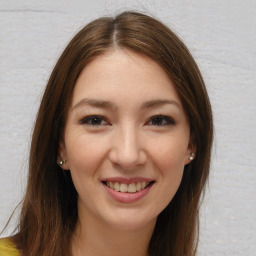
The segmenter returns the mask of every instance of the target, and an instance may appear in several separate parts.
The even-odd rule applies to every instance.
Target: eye
[[[147,124],[156,126],[160,126],[175,125],[176,123],[171,117],[160,115],[155,116],[151,117]]]
[[[97,115],[92,115],[85,117],[80,120],[79,123],[82,124],[94,126],[98,126],[107,125],[109,124],[105,118],[101,116]]]

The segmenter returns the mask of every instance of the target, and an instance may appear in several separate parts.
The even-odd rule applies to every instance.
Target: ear
[[[59,144],[58,155],[57,160],[57,164],[64,170],[69,170],[69,166],[67,154],[65,144],[62,140]],[[63,162],[62,163],[62,164],[59,163]]]
[[[187,151],[185,155],[185,159],[184,163],[186,163],[183,165],[186,165],[190,163],[196,156],[196,148],[195,143],[194,145],[192,138],[189,143]]]

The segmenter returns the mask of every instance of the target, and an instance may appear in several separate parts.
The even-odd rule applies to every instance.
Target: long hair
[[[57,159],[59,144],[62,137],[67,114],[76,80],[81,72],[88,63],[111,48],[125,48],[147,56],[158,63],[165,71],[172,81],[181,100],[190,124],[191,140],[196,148],[196,157],[190,164],[185,166],[183,178],[179,188],[173,199],[166,208],[159,216],[149,245],[149,255],[154,256],[190,256],[195,255],[197,249],[200,200],[209,174],[211,150],[213,135],[212,112],[204,82],[197,65],[189,51],[179,38],[172,31],[159,21],[146,15],[135,12],[125,12],[113,18],[107,17],[98,19],[88,24],[79,32],[75,36],[67,46],[54,67],[43,96],[36,120],[32,138],[29,162],[29,173],[26,193],[23,201],[17,234],[13,236],[13,240],[23,256],[56,256],[71,255],[70,240],[78,219],[77,204],[77,193],[75,189],[69,172],[64,172],[57,164]]]

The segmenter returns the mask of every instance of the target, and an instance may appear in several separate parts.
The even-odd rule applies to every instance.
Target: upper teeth
[[[114,191],[119,191],[125,193],[134,193],[143,189],[150,183],[145,181],[135,183],[125,184],[127,183],[113,182],[109,182],[109,181],[105,184],[110,188],[116,190]]]

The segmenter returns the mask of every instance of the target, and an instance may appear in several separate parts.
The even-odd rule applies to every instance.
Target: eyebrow
[[[76,109],[84,105],[87,105],[100,108],[116,109],[117,108],[116,105],[108,101],[95,99],[93,99],[85,98],[81,100],[76,104],[72,107],[72,110]],[[167,99],[154,99],[156,100],[151,100],[143,103],[142,106],[143,109],[147,108],[151,108],[156,107],[167,104],[170,104],[180,108],[180,104],[176,101]]]
[[[148,108],[157,107],[162,105],[169,104],[173,105],[179,108],[180,108],[180,105],[177,101],[165,99],[157,99],[155,100],[151,100],[146,102],[142,104],[142,108]]]
[[[87,105],[100,108],[109,108],[114,109],[116,108],[114,104],[108,101],[101,100],[95,99],[94,99],[85,98],[81,100],[76,104],[72,107],[72,111],[73,110],[81,106],[86,105]]]

